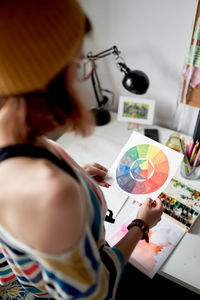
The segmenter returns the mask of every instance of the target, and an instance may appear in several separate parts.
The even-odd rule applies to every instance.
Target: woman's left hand
[[[95,179],[100,186],[107,187],[107,188],[110,187],[110,184],[106,183],[104,180],[107,174],[108,170],[104,167],[101,165],[97,163],[93,163],[89,164],[86,164],[82,165],[82,167],[89,175]]]

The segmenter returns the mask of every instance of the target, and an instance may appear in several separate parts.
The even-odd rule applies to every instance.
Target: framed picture
[[[134,97],[119,96],[118,115],[118,119],[119,121],[123,121],[142,124],[152,124],[153,122],[155,107],[155,100],[146,99],[142,98],[142,99]]]

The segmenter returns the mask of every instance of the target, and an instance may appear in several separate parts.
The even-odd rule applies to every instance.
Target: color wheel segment
[[[169,165],[167,157],[162,150],[157,147],[153,145],[145,144],[141,144],[129,149],[122,157],[119,162],[118,166],[116,170],[116,179],[119,186],[122,190],[131,194],[146,194],[154,192],[160,188],[164,184],[168,177],[169,171]]]

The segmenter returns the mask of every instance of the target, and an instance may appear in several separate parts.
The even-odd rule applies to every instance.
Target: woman
[[[79,166],[56,144],[48,140],[45,136],[58,130],[63,132],[73,131],[84,136],[90,133],[93,125],[93,119],[89,112],[78,99],[77,68],[81,65],[82,59],[81,45],[84,35],[88,30],[88,21],[78,4],[72,0],[7,0],[0,4],[0,36],[2,42],[0,48],[0,183],[1,190],[0,199],[0,256],[2,269],[0,280],[11,296],[12,285],[38,297],[62,299],[110,299],[114,297],[124,266],[138,241],[145,236],[145,232],[135,224],[131,223],[129,233],[111,249],[105,242],[103,222],[107,208],[101,191],[92,177],[101,185],[108,187],[104,180],[108,171],[98,164]],[[160,219],[162,212],[161,201],[148,199],[139,211],[137,217],[142,225],[154,226]]]

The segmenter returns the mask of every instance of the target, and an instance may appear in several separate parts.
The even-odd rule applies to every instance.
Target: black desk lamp
[[[87,55],[88,60],[94,61],[109,55],[111,54],[115,55],[115,59],[116,63],[118,69],[125,74],[122,83],[125,89],[132,93],[137,94],[144,94],[147,90],[149,86],[149,80],[146,74],[140,70],[136,70],[132,71],[126,65],[123,58],[120,56],[120,52],[116,46],[113,47],[94,55],[90,51]],[[96,99],[98,104],[98,108],[91,109],[95,117],[97,125],[102,125],[107,124],[110,120],[110,115],[109,111],[104,108],[105,105],[109,100],[108,96],[111,95],[113,99],[113,93],[106,89],[102,89],[100,82],[98,77],[96,68],[94,68],[91,78],[94,91]]]

